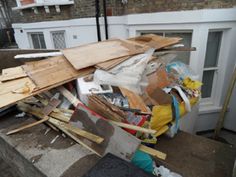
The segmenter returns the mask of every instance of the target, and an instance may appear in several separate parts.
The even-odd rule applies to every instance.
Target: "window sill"
[[[43,6],[55,6],[66,5],[70,5],[74,4],[74,1],[72,0],[64,0],[66,1],[52,2],[54,3],[50,2],[38,3],[34,3],[22,6],[17,7],[13,7],[12,10],[21,10],[31,8]]]
[[[220,112],[222,108],[221,106],[217,106],[210,102],[201,102],[199,108],[199,115],[206,114],[214,113],[218,113]]]

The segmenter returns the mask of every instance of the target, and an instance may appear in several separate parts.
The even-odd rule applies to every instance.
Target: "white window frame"
[[[219,55],[218,62],[219,69],[218,72],[214,78],[216,81],[216,76],[218,81],[219,82],[213,81],[213,85],[212,96],[210,99],[200,99],[200,107],[199,112],[202,113],[218,112],[221,108],[221,102],[223,87],[224,80],[226,68],[229,52],[229,46],[225,45],[228,40],[230,40],[230,30],[234,24],[226,23],[212,23],[199,25],[199,24],[186,23],[184,24],[173,24],[147,25],[131,26],[129,29],[129,37],[139,36],[142,32],[159,32],[163,31],[184,32],[184,31],[188,32],[192,31],[192,42],[191,46],[196,47],[196,51],[191,52],[190,57],[189,65],[195,72],[195,73],[199,75],[200,82],[202,79],[206,52],[208,33],[211,30],[223,31],[222,38]]]
[[[20,0],[16,0],[17,6],[18,7],[13,7],[12,10],[20,10],[24,9],[37,7],[42,6],[53,6],[68,5],[74,4],[74,0],[35,0],[35,3],[24,5],[22,7]]]
[[[35,49],[33,44],[32,37],[31,35],[34,34],[43,34],[46,48],[44,49],[47,49],[47,44],[46,43],[45,36],[44,32],[29,32],[28,35],[28,37],[31,49]],[[42,48],[41,47],[41,49],[42,49]]]

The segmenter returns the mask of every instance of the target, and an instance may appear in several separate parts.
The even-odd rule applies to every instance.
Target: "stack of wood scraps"
[[[157,135],[162,134],[156,129],[152,129],[151,123],[155,117],[153,110],[160,110],[158,106],[168,104],[172,104],[174,95],[182,105],[182,100],[178,93],[172,95],[173,91],[166,93],[166,87],[179,84],[181,80],[169,79],[170,73],[166,72],[165,64],[161,64],[158,57],[152,56],[153,52],[164,52],[177,50],[175,45],[181,43],[181,38],[178,37],[170,38],[163,37],[152,34],[148,34],[139,37],[131,38],[126,40],[116,39],[95,43],[80,46],[63,50],[54,54],[42,54],[38,55],[30,54],[31,58],[46,56],[53,56],[37,61],[26,62],[21,66],[3,69],[0,79],[0,108],[16,104],[19,110],[28,114],[33,115],[36,120],[34,123],[25,125],[16,129],[8,131],[7,135],[11,135],[25,130],[43,123],[58,131],[62,132],[85,148],[98,155],[103,156],[107,153],[112,153],[124,159],[130,161],[135,153],[138,149],[151,155],[158,158],[165,159],[167,155],[152,148],[156,141],[153,142]],[[137,80],[142,79],[148,83],[142,85],[142,94],[135,93],[135,89],[131,90],[126,89],[119,85],[115,85],[105,83],[100,85],[106,91],[106,84],[112,87],[112,99],[105,93],[96,93],[100,92],[94,88],[88,88],[90,94],[83,95],[89,102],[82,102],[78,95],[80,86],[73,83],[76,79],[90,76],[85,82],[95,82],[91,85],[96,84],[94,72],[99,69],[110,74],[119,75],[113,70],[124,71],[128,69],[130,65],[134,65],[143,60],[137,55],[145,55],[148,50],[153,51],[145,62],[138,64],[137,68],[141,67],[145,65],[144,70],[136,75],[131,76]],[[180,44],[177,49],[182,52],[191,50],[183,48]],[[185,91],[191,93],[196,91],[181,87]],[[139,61],[134,60],[134,63],[129,63],[130,59],[137,57]],[[172,115],[167,119],[173,123],[175,119]],[[166,132],[170,124],[164,126]],[[157,122],[164,119],[158,117]],[[27,98],[33,98],[28,101]],[[192,96],[187,94],[189,98]],[[123,80],[119,78],[116,80]]]

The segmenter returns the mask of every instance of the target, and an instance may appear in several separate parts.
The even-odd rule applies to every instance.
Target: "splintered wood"
[[[94,111],[98,113],[104,117],[108,119],[114,120],[120,122],[124,120],[125,120],[125,115],[123,111],[122,111],[117,107],[111,104],[102,98],[96,95],[92,95],[88,97],[89,102],[88,107]]]
[[[147,49],[147,47],[137,43],[131,43],[130,41],[124,40],[117,39],[113,40],[105,41],[102,42],[90,44],[73,48],[63,50],[62,52],[67,59],[73,66],[74,68],[78,70],[84,68],[95,65],[99,63],[107,61],[113,59],[132,55],[142,53]]]

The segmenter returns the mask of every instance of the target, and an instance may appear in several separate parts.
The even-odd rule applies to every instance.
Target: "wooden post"
[[[225,114],[227,110],[227,106],[228,107],[231,96],[236,82],[236,68],[235,66],[234,70],[230,83],[229,87],[227,91],[227,93],[223,106],[222,110],[221,110],[215,130],[214,135],[214,139],[217,139],[219,136],[221,129],[222,129],[225,117]]]

